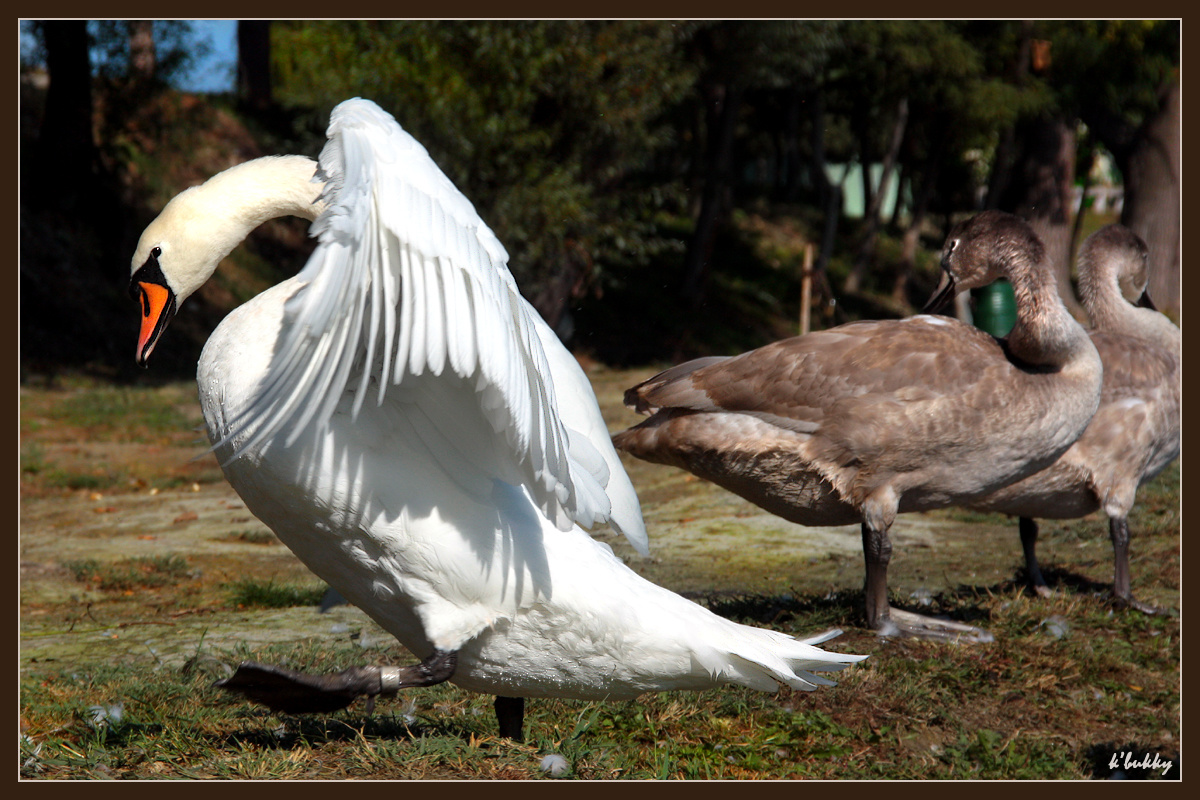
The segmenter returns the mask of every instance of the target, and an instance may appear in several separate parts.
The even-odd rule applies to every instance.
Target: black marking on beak
[[[927,302],[920,313],[926,314],[940,314],[952,303],[957,294],[954,277],[943,267],[942,279],[935,292]]]
[[[157,342],[177,311],[176,295],[167,283],[158,261],[161,250],[155,247],[147,260],[132,276],[129,289],[131,298],[138,302],[141,310],[142,322],[136,356],[137,363],[145,369],[147,361]]]

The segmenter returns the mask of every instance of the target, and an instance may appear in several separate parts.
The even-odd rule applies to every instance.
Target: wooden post
[[[813,244],[810,242],[805,245],[805,250],[801,283],[800,319],[799,324],[799,333],[803,335],[809,333],[810,323],[811,289],[812,281],[813,249]]]

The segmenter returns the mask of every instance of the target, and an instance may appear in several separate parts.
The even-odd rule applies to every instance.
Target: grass
[[[233,532],[226,537],[229,541],[242,542],[259,545],[275,545],[280,544],[279,539],[268,529],[265,528],[261,529],[250,529],[242,531]]]
[[[193,576],[184,557],[172,554],[164,556],[143,556],[126,559],[110,564],[104,564],[95,559],[66,561],[63,565],[77,581],[91,585],[103,591],[121,592],[139,588],[149,588],[173,585]]]
[[[370,715],[361,702],[337,713],[297,716],[273,713],[211,687],[244,659],[324,672],[357,664],[408,664],[415,659],[359,611],[343,606],[324,616],[313,608],[324,588],[247,511],[210,464],[189,461],[198,451],[194,432],[160,428],[161,407],[174,408],[181,425],[195,421],[194,386],[135,388],[120,402],[139,441],[122,441],[112,414],[95,417],[103,432],[93,441],[76,404],[59,408],[70,394],[104,396],[103,387],[70,386],[22,392],[22,555],[19,772],[23,779],[551,779],[539,767],[546,754],[562,755],[569,767],[565,779],[1107,779],[1114,754],[1159,755],[1178,778],[1181,743],[1180,618],[1113,609],[1105,596],[1112,561],[1104,517],[1044,522],[1038,550],[1054,596],[1040,599],[1025,592],[1015,520],[951,510],[921,516],[939,536],[899,538],[893,562],[893,603],[986,626],[996,641],[972,647],[879,639],[861,627],[861,555],[832,551],[792,557],[786,547],[807,535],[795,526],[772,527],[738,498],[667,468],[629,462],[650,526],[654,558],[635,560],[624,542],[608,540],[641,573],[733,619],[803,635],[837,625],[846,632],[830,646],[871,658],[839,675],[836,688],[768,694],[732,687],[696,693],[667,692],[622,702],[528,700],[523,744],[498,738],[491,698],[445,684],[380,700]],[[1133,590],[1143,600],[1178,608],[1180,589],[1180,471],[1177,463],[1140,490],[1132,518]],[[91,459],[136,480],[102,488],[54,488],[45,475]],[[597,370],[593,374],[607,418],[620,421],[620,391],[643,373]],[[155,487],[163,472],[181,481],[174,489]],[[1162,778],[1161,771],[1131,770],[1129,777]]]
[[[237,607],[281,608],[318,605],[328,587],[324,585],[306,587],[284,584],[276,584],[273,579],[266,582],[254,579],[244,579],[231,586],[231,600]]]
[[[22,423],[36,430],[47,425],[62,429],[86,428],[90,439],[148,442],[160,437],[199,427],[202,421],[194,403],[189,404],[188,391],[179,386],[151,389],[128,386],[110,386],[88,382],[68,381],[61,390],[50,397],[50,402],[36,406]],[[130,427],[130,420],[136,420],[137,424]]]
[[[94,380],[68,375],[56,378],[53,387],[37,389],[22,387],[20,410],[20,460],[22,497],[53,496],[82,492],[108,495],[148,489],[167,490],[198,483],[207,485],[223,479],[213,458],[205,456],[206,443],[194,384],[180,383],[157,386],[111,386]],[[138,458],[128,458],[122,450],[131,448]]]
[[[1178,620],[1111,614],[1092,598],[1061,597],[1045,605],[1015,593],[996,599],[991,621],[998,642],[978,647],[952,647],[920,642],[886,644],[853,632],[845,647],[874,656],[860,667],[843,673],[838,686],[811,693],[762,694],[735,687],[698,693],[668,692],[616,704],[543,699],[529,701],[524,745],[497,739],[489,698],[446,685],[403,693],[366,716],[360,703],[334,715],[294,716],[276,714],[212,690],[211,681],[244,657],[324,672],[365,661],[348,637],[339,644],[304,643],[266,648],[204,649],[181,668],[148,668],[143,664],[41,665],[22,674],[22,774],[27,777],[330,778],[541,778],[540,757],[555,752],[568,760],[573,778],[712,779],[852,778],[945,779],[1089,778],[1095,775],[1094,754],[1108,748],[1149,750],[1178,762]],[[1038,629],[1048,610],[1071,618],[1072,634],[1053,640]],[[376,663],[410,663],[411,658],[394,644],[366,660]],[[96,723],[93,707],[123,706],[120,720]],[[843,613],[852,617],[857,598],[845,598]]]

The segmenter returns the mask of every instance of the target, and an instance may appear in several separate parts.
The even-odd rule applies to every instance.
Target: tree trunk
[[[856,144],[857,159],[860,165],[859,180],[863,200],[864,222],[866,218],[866,210],[874,204],[874,189],[871,179],[871,168],[872,154],[869,147],[870,125],[864,123],[856,127],[857,146]],[[876,120],[872,119],[871,124]]]
[[[901,226],[905,211],[904,194],[906,186],[911,187],[911,166],[906,162],[901,162],[897,169],[897,201],[894,205],[888,225],[890,230],[898,230]]]
[[[867,273],[880,225],[880,211],[891,181],[907,124],[908,116],[908,98],[901,98],[898,104],[889,147],[884,159],[880,183],[876,191],[870,196],[870,200],[865,209],[862,241],[853,267],[845,282],[844,288],[847,293],[857,293]],[[864,175],[869,175],[869,165],[864,163]]]
[[[136,83],[149,83],[154,79],[156,71],[156,50],[153,31],[153,21],[147,20],[128,21],[130,45],[130,79]]]
[[[272,93],[270,71],[270,20],[239,20],[237,27],[238,59],[238,85],[239,99],[254,111],[264,111],[272,105]]]
[[[1002,208],[1003,198],[1009,193],[1012,174],[1016,161],[1017,138],[1015,124],[1004,127],[996,149],[993,168],[984,205],[985,209]],[[1011,64],[1011,78],[1014,85],[1021,86],[1025,81],[1028,74],[1032,47],[1033,23],[1030,19],[1021,21],[1021,36],[1015,61]]]
[[[1127,162],[1122,168],[1125,194],[1121,222],[1140,236],[1148,244],[1150,263],[1149,293],[1158,309],[1179,312],[1181,307],[1179,243],[1181,226],[1180,117],[1180,96],[1178,83],[1174,83],[1164,92],[1159,113],[1146,120],[1135,140]]]
[[[41,179],[31,184],[40,200],[65,209],[72,208],[91,187],[94,178],[97,156],[93,134],[91,77],[86,21],[78,20],[44,21],[47,68],[50,79],[43,119],[36,148]]]
[[[824,212],[824,223],[818,256],[813,270],[814,304],[821,312],[822,327],[830,327],[838,308],[828,276],[827,268],[835,246],[837,226],[840,220],[843,193],[840,185],[835,185],[827,178],[824,143],[825,119],[825,102],[824,87],[818,86],[812,90],[810,98],[811,118],[811,140],[812,158],[810,165],[812,183],[819,188],[820,201]],[[843,176],[844,181],[848,170]]]
[[[742,98],[742,89],[735,81],[727,84],[716,84],[710,89],[709,96],[717,111],[713,124],[716,129],[710,136],[710,147],[708,153],[708,168],[699,213],[693,234],[688,243],[684,260],[684,280],[682,290],[683,297],[694,306],[701,301],[708,276],[708,265],[715,237],[717,223],[726,205],[726,194],[731,184],[731,170],[734,136]]]
[[[1027,219],[1045,246],[1046,256],[1053,268],[1060,296],[1070,310],[1081,310],[1071,284],[1070,248],[1072,228],[1072,192],[1076,146],[1075,130],[1061,118],[1044,117],[1029,121],[1019,126],[1019,140],[1022,144],[1020,157],[1014,168],[1007,195],[1000,207]]]
[[[783,142],[782,151],[784,163],[783,183],[781,195],[785,203],[794,203],[799,199],[800,193],[802,167],[800,157],[799,139],[800,135],[802,95],[799,89],[792,87],[786,91],[785,104]]]
[[[551,277],[541,284],[535,295],[530,301],[546,323],[550,326],[565,344],[569,344],[574,335],[574,324],[571,312],[571,304],[585,294],[587,284],[595,267],[585,247],[575,240],[567,238],[554,256],[557,266]]]
[[[1088,194],[1092,185],[1092,171],[1096,162],[1096,154],[1094,148],[1089,148],[1089,152],[1086,157],[1086,165],[1080,187],[1080,200],[1078,205],[1075,209],[1075,217],[1072,229],[1068,260],[1070,264],[1075,265],[1078,249],[1085,219],[1089,205]]]
[[[893,285],[892,294],[894,301],[898,304],[906,304],[908,300],[908,286],[914,272],[921,228],[924,224],[940,171],[941,159],[935,155],[926,166],[924,177],[914,195],[910,219],[902,238],[901,264]]]

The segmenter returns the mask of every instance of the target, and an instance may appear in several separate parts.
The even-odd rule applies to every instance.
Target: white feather
[[[837,671],[862,657],[826,652],[791,637],[730,622],[640,577],[580,527],[609,522],[644,554],[647,540],[635,492],[615,453],[587,376],[515,287],[504,248],[419,144],[373,103],[354,99],[335,108],[317,174],[325,183],[313,229],[320,242],[303,271],[233,311],[211,335],[197,375],[206,424],[226,475],[246,503],[312,570],[423,658],[435,648],[459,653],[454,683],[506,696],[633,697],[646,691],[707,688],[731,681],[767,690],[783,684],[807,690],[826,682],[811,671]],[[190,208],[160,215],[138,245],[142,259],[150,249],[146,236],[179,237],[196,219],[222,216],[228,225],[241,193],[226,180],[221,191],[193,193]],[[241,181],[280,181],[292,196],[308,179],[301,159],[241,169]],[[175,261],[161,265],[165,276],[185,276],[191,287],[201,268]],[[275,209],[313,217],[311,200]]]

